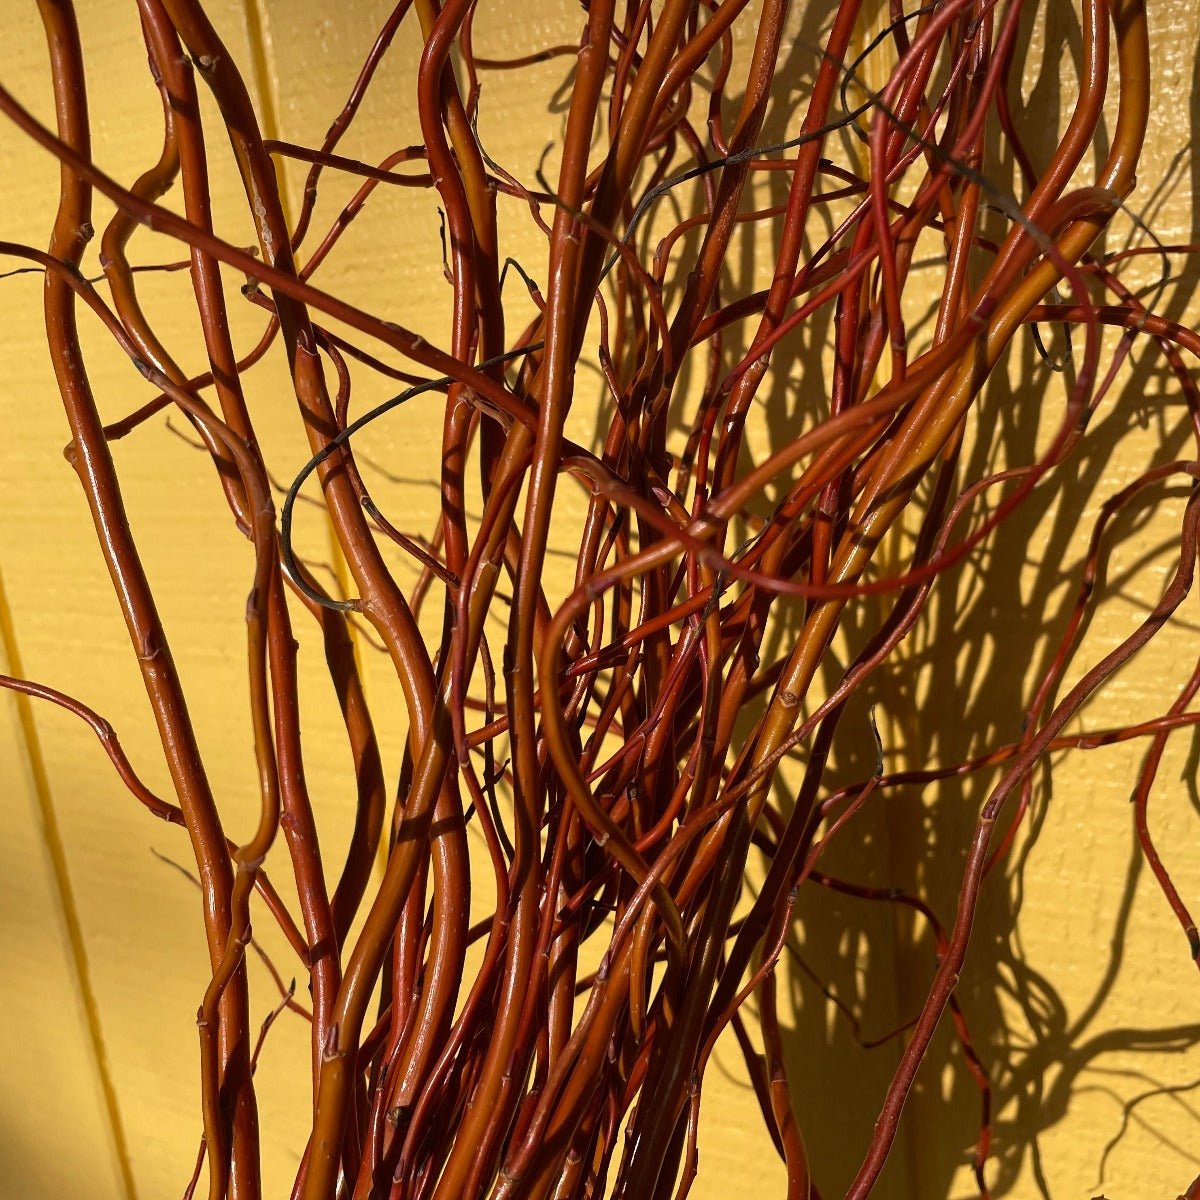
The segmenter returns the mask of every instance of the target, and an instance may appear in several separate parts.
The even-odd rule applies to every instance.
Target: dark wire
[[[308,599],[325,608],[343,612],[361,611],[359,601],[338,601],[318,592],[308,584],[298,566],[292,544],[293,509],[300,490],[311,474],[348,442],[350,438],[368,424],[419,395],[449,387],[455,380],[450,375],[422,382],[384,401],[346,426],[302,468],[288,489],[281,508],[280,529],[282,567],[290,580]],[[477,369],[484,370],[540,350],[545,343],[538,342],[491,357],[479,363]]]
[[[857,79],[857,71],[868,56],[900,25],[935,10],[937,5],[927,5],[895,20],[882,30],[844,70],[842,92],[852,82],[868,95],[865,103],[834,121],[782,142],[749,148],[698,165],[663,181],[644,196],[636,207],[620,240],[627,246],[638,223],[656,200],[679,185],[725,167],[798,147],[852,125],[862,114],[876,108],[911,140],[959,176],[976,185],[1044,250],[1053,252],[1052,238],[1025,215],[1016,199],[968,164],[957,160],[902,119],[883,102],[882,97]],[[287,491],[281,511],[281,558],[284,571],[303,595],[320,606],[342,612],[361,611],[360,601],[337,601],[312,589],[298,569],[291,538],[293,508],[300,489],[309,476],[363,427],[420,394],[450,386],[455,380],[449,375],[417,384],[376,406],[344,428],[304,466]],[[483,370],[544,349],[544,340],[482,360],[476,368]],[[604,266],[597,283],[602,283],[622,256],[616,252]],[[547,186],[548,200],[557,206],[570,210]],[[518,264],[514,264],[528,285],[532,282]],[[485,162],[494,165],[480,147]]]

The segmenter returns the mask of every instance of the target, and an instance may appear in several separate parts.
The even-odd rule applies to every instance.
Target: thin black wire
[[[638,223],[656,200],[680,185],[724,167],[800,147],[849,126],[872,108],[882,112],[889,122],[954,173],[979,187],[1002,212],[1022,228],[1043,250],[1053,253],[1053,239],[1022,211],[1015,195],[1008,193],[966,162],[959,161],[902,119],[883,102],[882,97],[857,79],[857,73],[865,59],[899,26],[937,8],[933,4],[901,16],[884,28],[845,69],[843,83],[855,83],[868,97],[864,104],[831,122],[786,141],[749,148],[703,163],[672,176],[649,191],[637,205],[620,240],[626,248]],[[283,568],[295,585],[314,603],[340,612],[361,612],[360,600],[337,601],[310,588],[296,569],[296,560],[291,541],[293,509],[297,495],[307,478],[361,429],[420,394],[448,387],[454,380],[446,375],[411,387],[376,406],[342,430],[304,466],[289,488],[281,510],[281,554]],[[543,350],[544,340],[495,356],[478,364],[480,370]],[[548,201],[586,222],[587,215],[566,204],[545,184]],[[602,283],[622,256],[618,251],[605,263],[598,281]],[[493,164],[481,147],[484,161]]]
[[[730,165],[739,165],[752,159],[795,149],[848,127],[856,127],[857,119],[876,106],[877,97],[864,87],[869,99],[855,110],[844,109],[844,115],[836,120],[782,142],[749,148],[694,166],[667,179],[648,191],[636,207],[627,225],[622,241],[628,243],[637,225],[653,202],[677,186]],[[842,90],[851,82],[857,82],[857,73],[865,60],[899,26],[935,10],[936,5],[928,5],[898,18],[885,27],[843,71]],[[620,257],[615,254],[606,264],[601,277],[602,282]],[[813,47],[821,58],[827,57],[827,52],[819,47]]]
[[[361,612],[361,604],[358,600],[338,601],[312,589],[299,570],[292,543],[293,509],[300,490],[311,474],[347,443],[363,427],[419,395],[449,387],[455,380],[450,376],[442,376],[411,387],[381,403],[346,426],[306,463],[290,485],[281,508],[280,521],[281,559],[283,569],[295,586],[309,599],[322,607],[343,612]],[[524,347],[496,355],[476,365],[481,371],[543,349],[544,342],[536,342]]]
[[[355,612],[362,610],[358,600],[340,601],[315,591],[299,572],[292,542],[293,511],[300,489],[314,471],[364,427],[421,394],[447,387],[454,381],[448,375],[413,386],[388,399],[358,418],[339,433],[301,469],[288,489],[281,510],[280,530],[282,567],[291,581],[312,602],[334,611]],[[857,109],[835,120],[786,141],[752,147],[698,165],[669,178],[647,192],[635,209],[621,238],[623,245],[628,246],[639,223],[655,201],[678,186],[722,168],[790,150],[823,138],[844,128],[873,107],[877,98],[873,97]],[[864,60],[894,31],[895,27],[932,10],[932,5],[902,16],[879,33],[845,70],[846,78],[851,81]],[[478,364],[480,370],[541,350],[546,343],[539,341],[522,348],[495,356]],[[578,212],[554,195],[552,188],[543,183],[550,203],[567,210],[574,216],[586,219],[586,214]],[[604,266],[597,283],[603,283],[621,257],[617,251]],[[510,258],[504,267],[514,266],[532,291],[535,286],[520,264]],[[481,158],[494,169],[501,170],[480,145]]]

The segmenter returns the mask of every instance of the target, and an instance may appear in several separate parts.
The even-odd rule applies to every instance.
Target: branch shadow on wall
[[[867,707],[880,709],[890,767],[958,763],[986,748],[1017,741],[1037,681],[1049,669],[1071,610],[1082,566],[1081,517],[1133,476],[1128,446],[1146,454],[1138,468],[1191,455],[1192,434],[1177,383],[1153,343],[1140,339],[1066,470],[1056,473],[962,565],[946,573],[899,657],[852,701],[841,724],[832,784],[866,779],[874,763]],[[1141,1027],[1112,1023],[1103,1011],[1126,964],[1126,939],[1138,890],[1170,920],[1145,871],[1127,808],[1095,816],[1128,830],[1126,860],[1105,884],[1104,930],[1088,937],[1106,956],[1097,979],[1065,1001],[1053,964],[1032,961],[1020,937],[1026,871],[1054,797],[1055,769],[1086,790],[1089,772],[1106,772],[1103,752],[1048,760],[1035,774],[1024,831],[1008,861],[985,885],[958,999],[990,1083],[990,1144],[985,1175],[992,1196],[1028,1195],[1029,1178],[1043,1198],[1055,1195],[1041,1143],[1084,1093],[1102,1089],[1114,1100],[1110,1128],[1095,1132],[1097,1193],[1121,1138],[1138,1122],[1163,1146],[1163,1189],[1184,1190],[1200,1168],[1196,1150],[1143,1121],[1138,1110],[1149,1098],[1170,1097],[1200,1135],[1193,1082],[1164,1079],[1163,1055],[1182,1055],[1200,1043],[1200,1020]],[[784,969],[796,1022],[788,1032],[789,1078],[818,1188],[825,1199],[843,1194],[862,1160],[883,1096],[936,967],[935,935],[924,916],[901,904],[860,899],[809,883],[801,894]],[[999,777],[998,767],[923,787],[890,789],[859,816],[821,863],[828,874],[859,886],[920,895],[947,928],[953,921],[967,846],[978,810]],[[975,1194],[969,1172],[980,1131],[982,1099],[948,1016],[941,1026],[908,1100],[897,1143],[873,1196],[914,1200]],[[1026,327],[975,407],[958,479],[976,480],[1003,465],[1033,462],[1060,414],[1079,349],[1055,330],[1043,330],[1041,347]],[[1059,74],[1060,60],[1080,68],[1082,36],[1070,5],[1025,14],[1016,61],[1039,39],[1041,70],[1011,102],[1034,163],[1046,163],[1070,101]],[[1110,540],[1137,547],[1099,582],[1096,603],[1115,597],[1148,611],[1158,598],[1159,572],[1174,567],[1179,541],[1152,518],[1182,513],[1182,490],[1168,487],[1127,508],[1112,527]],[[832,332],[826,315],[780,346],[763,402],[773,450],[804,427],[806,407],[826,396],[823,358]],[[788,80],[768,115],[762,141],[781,140],[813,70],[805,52],[829,21],[830,5],[812,5],[780,79]],[[1200,198],[1200,166],[1180,148],[1166,173],[1135,192],[1139,219],[1152,230],[1181,188]],[[861,648],[889,608],[887,597],[846,609],[846,653]],[[1182,322],[1197,278],[1172,277],[1155,311]],[[1146,242],[1146,232],[1126,213],[1094,249],[1103,253]],[[989,177],[1020,184],[1015,162],[992,130]],[[774,628],[764,663],[791,642],[803,612],[798,603]],[[1200,740],[1185,730],[1174,736],[1190,745],[1189,793],[1200,811],[1195,782]],[[753,247],[728,266],[739,288],[754,276]],[[1077,663],[1091,665],[1111,644],[1085,640]],[[1200,128],[1200,66],[1188,111],[1191,129]],[[945,259],[925,264],[935,295]],[[827,663],[825,686],[835,685],[845,660]],[[1200,209],[1193,208],[1189,241],[1200,241]],[[782,783],[776,797],[785,814],[795,798]],[[1097,137],[1097,164],[1109,147],[1103,121]],[[992,492],[974,514],[979,520],[1003,492]],[[777,180],[771,203],[783,203],[787,180]],[[1060,375],[1047,360],[1068,359]]]

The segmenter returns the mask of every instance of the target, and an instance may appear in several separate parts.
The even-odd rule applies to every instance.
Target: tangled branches
[[[134,796],[191,837],[212,974],[199,1009],[203,1142],[209,1200],[261,1193],[246,955],[255,893],[284,932],[311,986],[311,1011],[281,996],[312,1028],[312,1127],[293,1193],[302,1199],[685,1197],[697,1176],[704,1073],[722,1032],[735,1032],[792,1199],[817,1196],[782,1039],[776,978],[804,883],[919,910],[934,927],[939,957],[846,1197],[869,1195],[895,1141],[904,1103],[947,1008],[981,1101],[975,1177],[988,1194],[990,1078],[956,994],[985,877],[1005,861],[1031,805],[1033,771],[1054,749],[1151,739],[1135,798],[1139,842],[1196,958],[1200,935],[1150,834],[1146,802],[1168,734],[1193,724],[1200,666],[1164,714],[1093,734],[1067,732],[1085,702],[1167,625],[1193,586],[1200,512],[1196,457],[1169,456],[1104,500],[1072,613],[1010,736],[965,763],[890,774],[867,702],[941,584],[1077,456],[1124,360],[1145,342],[1173,371],[1192,438],[1200,439],[1200,398],[1186,362],[1200,338],[1162,315],[1094,247],[1134,191],[1151,96],[1143,0],[1082,0],[1079,94],[1048,154],[1027,146],[1007,99],[1022,70],[1021,0],[942,0],[917,8],[892,2],[885,29],[871,37],[861,0],[840,0],[808,54],[814,68],[778,137],[767,136],[784,56],[799,46],[786,0],[587,4],[577,42],[502,61],[475,54],[472,0],[400,0],[380,31],[349,97],[317,148],[264,137],[242,72],[199,0],[137,0],[150,71],[163,103],[162,155],[131,184],[110,177],[92,156],[83,52],[70,0],[40,0],[59,124],[48,130],[3,88],[0,110],[61,164],[62,191],[48,251],[3,241],[1,251],[45,272],[45,334],[72,434],[69,457],[82,483],[161,735],[176,796],[160,800],[140,780],[103,717],[47,685],[2,680],[88,720]],[[109,443],[136,435],[163,409],[178,410],[198,437],[255,563],[246,607],[248,688],[262,814],[248,841],[230,842],[123,500]],[[926,898],[826,875],[817,864],[891,788],[999,767],[964,852],[956,912],[944,928]],[[379,187],[436,192],[452,301],[446,346],[319,286],[318,271]],[[1134,632],[1076,676],[1072,669],[1116,520],[1130,503],[1185,482],[1175,573]],[[356,820],[340,868],[307,786],[294,622],[317,622],[355,768]],[[355,437],[405,404],[443,406],[442,445],[421,450],[441,503],[433,530],[406,534],[367,491]],[[568,62],[565,115],[532,185],[494,159],[479,134],[484,73]],[[1049,381],[1066,380],[1066,401],[1030,460],[973,470],[979,401],[1018,339],[1033,339],[1047,368],[1015,401],[1053,413]],[[191,378],[142,304],[126,248],[140,224],[183,248],[209,370]],[[339,152],[403,21],[419,24],[423,47],[400,105],[416,105],[422,140],[372,165]],[[243,381],[266,355],[284,356],[312,459],[281,488],[269,471]],[[157,395],[119,423],[101,423],[76,324],[96,319]],[[406,699],[408,741],[393,802],[355,648],[361,636],[385,650]],[[232,144],[258,246],[251,252],[214,233],[209,152],[218,135]],[[333,595],[291,542],[313,476],[356,594]],[[239,272],[266,325],[255,348],[235,351],[222,281]],[[497,216],[509,204],[545,242],[541,262],[508,258]],[[330,172],[362,180],[318,243],[318,180]],[[595,437],[586,445],[568,433],[589,364],[602,384]],[[84,275],[94,194],[118,208],[100,239],[100,280]],[[761,393],[790,378],[801,398],[759,437]],[[299,212],[289,222],[276,162],[309,165]],[[351,402],[373,375],[404,389],[356,417]],[[936,305],[923,315],[917,250],[940,264]],[[847,739],[876,767],[856,781],[832,766]],[[994,169],[999,144],[1020,169],[1015,190]],[[212,93],[223,129],[204,128],[198,89]],[[547,557],[557,547],[572,561],[557,591]],[[267,878],[293,874],[298,915]],[[730,268],[747,248],[765,287]],[[743,902],[755,853],[767,864],[750,902]],[[1123,254],[1172,256],[1192,248],[1142,245]],[[420,617],[441,599],[440,625],[430,639]],[[416,583],[401,583],[395,554],[415,564]],[[159,203],[175,189],[183,215]]]

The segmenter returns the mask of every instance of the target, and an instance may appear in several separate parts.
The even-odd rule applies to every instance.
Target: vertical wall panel
[[[128,1162],[88,971],[87,954],[78,926],[75,902],[29,705],[8,694],[0,706],[0,778],[3,782],[4,837],[0,839],[0,992],[8,1037],[4,1086],[0,1089],[0,1187],[5,1195],[37,1197],[72,1194],[81,1179],[89,1179],[89,1192],[99,1200],[130,1199]],[[11,674],[20,672],[3,590],[0,582],[0,671]]]

